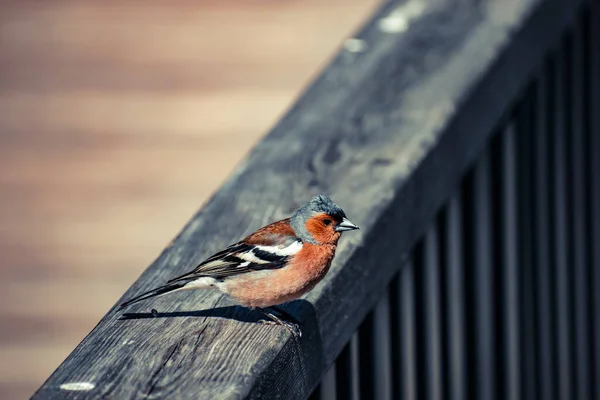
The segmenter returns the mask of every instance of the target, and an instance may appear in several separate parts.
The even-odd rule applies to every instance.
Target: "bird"
[[[320,194],[311,199],[288,218],[274,222],[259,229],[238,242],[229,246],[206,259],[189,272],[169,280],[163,285],[139,295],[121,304],[121,308],[155,297],[184,290],[205,289],[216,290],[226,295],[241,305],[261,312],[269,320],[260,320],[265,323],[281,325],[301,336],[299,325],[295,319],[277,306],[298,298],[313,289],[324,277],[330,268],[342,232],[360,229],[347,218],[345,212],[326,195]]]

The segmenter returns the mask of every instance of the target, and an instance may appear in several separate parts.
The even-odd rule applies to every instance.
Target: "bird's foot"
[[[298,324],[292,322],[286,321],[280,318],[273,314],[262,309],[258,309],[269,319],[263,319],[258,322],[268,325],[279,325],[284,327],[290,331],[294,335],[299,337],[303,336],[301,330]]]
[[[287,329],[293,334],[301,338],[302,334],[302,333],[300,328],[298,324],[292,323],[287,321],[275,322],[277,321],[267,320],[259,320],[258,322],[263,324],[266,325],[276,325],[285,327]]]
[[[295,335],[299,338],[302,337],[302,332],[299,325],[291,322],[285,321],[283,321],[283,325],[294,335]]]

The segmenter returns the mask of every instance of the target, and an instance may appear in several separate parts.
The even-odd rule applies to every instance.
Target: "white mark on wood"
[[[60,385],[60,389],[70,391],[87,391],[91,390],[95,388],[95,384],[88,382],[70,382],[72,383],[67,383]]]
[[[406,31],[410,24],[411,20],[421,15],[426,10],[426,3],[422,0],[412,0],[396,8],[385,17],[379,20],[378,25],[383,32],[392,33],[400,33]]]
[[[131,339],[126,339],[121,343],[124,345],[130,345],[135,343],[135,341]]]
[[[344,46],[347,51],[354,53],[358,53],[363,52],[366,50],[367,46],[366,42],[363,40],[355,38],[350,38],[345,41]]]

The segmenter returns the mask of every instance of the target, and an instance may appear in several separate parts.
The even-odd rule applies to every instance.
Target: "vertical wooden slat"
[[[424,277],[423,282],[424,308],[422,311],[424,314],[424,325],[425,357],[424,361],[425,367],[424,371],[426,375],[423,378],[425,382],[424,388],[426,392],[425,399],[443,400],[442,361],[441,337],[440,282],[439,247],[438,229],[436,224],[428,230],[425,238],[424,255]]]
[[[336,400],[337,397],[336,392],[336,367],[335,362],[329,369],[323,377],[321,381],[319,389],[320,391],[320,400]]]
[[[537,398],[536,375],[537,366],[536,357],[536,344],[538,331],[536,322],[536,268],[534,247],[535,239],[534,218],[533,214],[535,193],[533,189],[534,174],[532,160],[534,154],[533,149],[533,131],[535,122],[533,118],[534,92],[531,87],[525,94],[515,116],[514,137],[517,153],[518,172],[516,177],[518,186],[517,211],[517,229],[518,261],[519,265],[517,282],[519,302],[520,363],[521,371],[519,378],[521,385],[521,398],[526,399]],[[502,252],[499,258],[509,261],[509,255]],[[510,282],[503,280],[504,295]],[[510,224],[503,215],[503,224],[506,229]],[[505,368],[509,368],[507,363],[500,363]],[[510,235],[505,238],[510,240]],[[509,343],[504,343],[507,348]]]
[[[536,380],[539,398],[593,398],[600,394],[600,318],[595,310],[600,309],[600,245],[600,204],[600,124],[598,115],[600,94],[599,27],[591,23],[588,31],[575,30],[572,54],[563,52],[557,57],[550,78],[544,70],[535,89],[535,132],[533,146],[533,242],[536,306]],[[517,175],[524,171],[517,171],[515,130],[510,126],[501,136],[502,184],[501,209],[504,227],[502,234],[502,297],[503,326],[494,327],[494,295],[491,168],[487,150],[475,169],[473,198],[474,212],[475,324],[476,398],[495,399],[495,332],[503,335],[505,393],[507,398],[520,399],[521,380],[526,377],[521,360],[524,343],[519,336],[520,307],[523,303],[515,284],[520,278],[518,248],[521,233],[517,224]],[[445,238],[447,260],[445,288],[447,302],[442,305],[440,295],[440,270],[438,229],[435,225],[425,236],[423,282],[424,364],[425,398],[443,398],[442,359],[442,329],[441,306],[447,314],[448,382],[447,393],[453,398],[466,398],[466,363],[461,199],[457,193],[447,206]],[[398,330],[399,371],[392,371],[391,348],[390,299],[386,294],[375,308],[372,318],[373,392],[376,398],[393,399],[393,381],[398,378],[400,399],[417,398],[416,319],[413,264],[409,263],[399,274],[395,299],[400,326]],[[324,377],[319,392],[320,398],[340,398],[359,399],[358,339],[356,334],[338,362]],[[347,376],[337,373],[344,357],[348,359]],[[599,22],[598,5],[594,5],[594,22]],[[550,99],[547,79],[551,79],[554,90]],[[557,385],[558,393],[552,389],[555,376]],[[352,383],[346,385],[339,384],[344,378]],[[554,102],[550,111],[547,101]],[[572,84],[566,84],[566,73]]]
[[[388,400],[392,399],[391,343],[391,337],[389,297],[387,290],[382,296],[375,309],[373,317],[374,319],[374,334],[372,338],[373,342],[374,355],[374,397],[377,399]]]
[[[590,180],[587,184],[591,190],[590,200],[592,216],[591,232],[592,254],[592,288],[593,298],[592,309],[596,311],[591,315],[593,319],[593,346],[592,353],[594,377],[593,398],[600,399],[600,244],[600,136],[600,90],[600,2],[592,0],[589,14],[587,47],[588,61],[588,93],[589,133],[591,145],[589,152],[591,167]]]
[[[358,333],[358,353],[359,363],[358,367],[360,396],[361,399],[369,399],[373,398],[375,394],[374,357],[374,343],[376,339],[374,336],[374,316],[372,310],[366,317],[359,328]]]
[[[504,324],[503,329],[505,349],[504,375],[506,380],[506,399],[520,399],[520,378],[521,374],[520,367],[519,325],[519,307],[520,301],[518,287],[517,245],[519,238],[519,233],[517,227],[516,167],[516,152],[514,127],[510,125],[502,134],[501,140],[502,180],[502,209],[503,227],[502,250],[504,263],[501,273],[503,277],[503,303]],[[522,268],[531,268],[531,265],[523,265]]]
[[[550,261],[551,248],[548,222],[550,217],[549,198],[550,193],[548,159],[550,150],[548,141],[551,136],[548,129],[549,105],[549,65],[546,65],[539,78],[536,85],[534,108],[536,115],[534,141],[534,196],[535,240],[534,244],[537,293],[536,309],[538,336],[535,344],[537,351],[537,390],[540,398],[551,400],[555,398],[555,392],[553,388],[555,366],[554,361],[554,331],[552,327],[552,316],[553,312],[552,301],[552,281],[553,271]]]
[[[554,180],[554,205],[553,248],[555,261],[556,277],[555,282],[556,298],[557,343],[556,341],[557,353],[558,383],[558,398],[566,400],[570,399],[572,392],[572,383],[571,378],[572,368],[570,348],[571,340],[570,329],[570,274],[567,257],[568,251],[566,210],[567,204],[566,193],[567,189],[566,178],[565,142],[566,136],[565,112],[567,105],[566,98],[567,92],[565,86],[565,50],[564,45],[556,59],[553,79],[555,89],[554,104],[553,148]]]
[[[520,323],[521,398],[526,399],[538,398],[536,383],[536,377],[538,366],[536,354],[536,346],[538,333],[536,315],[536,300],[537,284],[536,280],[535,227],[534,211],[535,202],[533,157],[534,158],[533,141],[535,92],[533,86],[525,95],[520,104],[517,111],[514,137],[517,144],[517,155],[518,171],[517,175],[518,193],[518,203],[517,207],[518,217],[517,235],[518,255],[518,287]]]
[[[489,150],[485,150],[475,169],[474,182],[474,244],[475,256],[474,260],[475,308],[476,350],[475,360],[477,369],[476,398],[483,400],[493,400],[495,396],[495,389],[494,324],[494,309],[493,302],[494,294],[492,260],[491,213],[492,202],[491,195],[490,168],[490,159]]]
[[[351,369],[351,396],[343,398],[350,398],[353,400],[360,400],[360,360],[359,356],[360,352],[360,342],[358,333],[353,335],[350,343]]]
[[[398,397],[405,400],[417,400],[417,377],[416,370],[417,366],[416,347],[416,325],[415,294],[414,287],[415,283],[414,274],[414,265],[411,259],[401,270],[398,281],[397,300],[398,320],[400,325],[398,343],[399,341],[399,380],[400,380]]]
[[[345,347],[336,361],[336,393],[339,399],[360,400],[359,389],[359,342],[358,333],[355,333],[350,341]]]
[[[451,399],[466,399],[466,390],[465,386],[466,376],[466,360],[464,302],[464,273],[462,215],[462,203],[461,194],[459,190],[451,199],[446,210],[446,224],[445,239],[447,259],[446,272],[447,276],[446,285],[447,300],[445,309],[448,316],[448,332],[446,344],[448,351],[449,386],[448,392]]]
[[[586,186],[584,180],[586,173],[585,168],[584,135],[584,109],[583,102],[584,98],[583,75],[583,44],[582,25],[577,25],[572,37],[572,53],[570,59],[571,65],[570,72],[571,76],[570,95],[570,113],[571,133],[570,137],[571,143],[570,165],[572,190],[567,191],[571,194],[570,212],[571,226],[570,232],[572,255],[570,262],[572,266],[573,282],[573,310],[575,322],[574,326],[575,376],[574,386],[576,394],[573,398],[586,399],[590,398],[590,368],[588,360],[589,345],[588,338],[588,271],[587,248],[588,242],[585,231],[586,217]]]

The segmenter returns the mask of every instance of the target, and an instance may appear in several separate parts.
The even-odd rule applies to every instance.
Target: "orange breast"
[[[259,271],[245,274],[226,280],[224,290],[241,304],[250,307],[266,307],[281,304],[298,298],[312,289],[325,275],[329,269],[335,253],[335,245],[316,245],[305,243],[299,253],[290,261],[288,266],[280,269]]]

